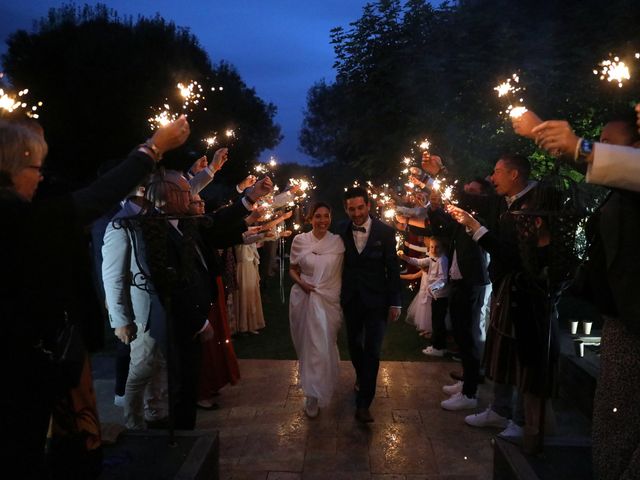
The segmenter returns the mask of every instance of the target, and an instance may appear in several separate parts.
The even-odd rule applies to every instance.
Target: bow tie
[[[352,227],[351,227],[353,231],[360,231],[358,232],[366,233],[366,228],[361,226],[352,225]]]

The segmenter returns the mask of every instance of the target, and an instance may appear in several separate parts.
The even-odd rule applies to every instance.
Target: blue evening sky
[[[139,15],[151,16],[157,13],[180,26],[188,27],[198,39],[214,63],[223,59],[234,65],[249,87],[253,87],[263,100],[274,103],[279,109],[275,121],[281,125],[284,139],[273,152],[264,152],[263,159],[274,153],[281,162],[308,162],[308,158],[298,150],[298,133],[302,122],[307,92],[314,82],[324,79],[332,82],[335,76],[332,67],[334,56],[330,41],[329,30],[336,26],[348,27],[349,23],[359,18],[366,0],[185,0],[181,1],[155,0],[107,0],[100,2],[89,0],[79,0],[76,5],[104,3],[113,8],[121,15]],[[49,9],[68,2],[45,0],[0,0],[0,53],[6,52],[5,38],[18,28],[31,31],[34,20],[45,15]]]

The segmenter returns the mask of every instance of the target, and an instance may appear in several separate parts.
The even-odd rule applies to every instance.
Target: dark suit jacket
[[[603,205],[595,219],[597,228],[590,256],[590,262],[594,262],[592,275],[593,283],[591,292],[591,301],[595,302],[601,313],[619,317],[631,331],[640,334],[640,250],[637,244],[640,237],[640,193],[615,189]],[[599,255],[593,254],[594,246],[603,252]]]
[[[377,219],[373,218],[371,224],[371,229],[365,249],[359,254],[355,246],[351,228],[352,222],[348,221],[341,225],[339,231],[345,245],[344,261],[341,294],[341,301],[343,305],[348,304],[357,294],[365,304],[374,307],[401,306],[401,285],[396,251],[395,230]]]
[[[465,227],[455,221],[452,217],[442,210],[438,209],[429,213],[429,221],[435,231],[441,232],[450,239],[450,251],[449,255],[451,263],[453,259],[453,253],[455,250],[458,266],[463,278],[468,284],[476,286],[488,285],[489,279],[485,254],[475,241],[465,232]]]
[[[203,328],[212,304],[217,297],[216,276],[220,274],[220,268],[214,253],[215,249],[228,247],[242,242],[242,234],[247,228],[243,220],[248,212],[242,203],[240,198],[234,203],[202,218],[185,218],[179,222],[180,233],[170,224],[166,225],[168,235],[166,264],[175,274],[169,290],[160,290],[160,298],[165,307],[170,300],[176,338],[180,341],[188,341]],[[153,317],[151,327],[153,338],[163,337],[164,333],[160,330],[163,325],[153,325]]]

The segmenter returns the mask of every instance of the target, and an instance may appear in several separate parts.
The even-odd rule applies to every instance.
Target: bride
[[[323,202],[318,202],[312,206],[309,219],[312,226],[312,231],[297,235],[292,242],[289,273],[295,284],[291,289],[289,308],[290,327],[292,338],[299,360],[299,368],[300,382],[305,395],[305,413],[311,418],[317,417],[320,407],[326,407],[331,399],[338,375],[339,354],[337,347],[337,334],[342,321],[342,311],[340,305],[340,293],[343,257],[345,248],[340,237],[328,231],[331,221],[331,210],[329,205]]]

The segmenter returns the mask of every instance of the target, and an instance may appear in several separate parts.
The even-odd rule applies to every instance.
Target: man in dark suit
[[[481,249],[466,232],[464,227],[459,224],[441,209],[437,209],[430,212],[428,219],[432,228],[447,235],[450,240],[449,256],[451,260],[449,275],[450,292],[449,297],[449,309],[455,340],[460,350],[464,380],[451,385],[444,386],[443,391],[452,397],[440,403],[443,409],[450,410],[459,410],[477,407],[476,394],[479,381],[482,349],[473,334],[480,329],[480,312],[484,302],[485,287],[489,282],[485,253]]]
[[[341,296],[341,303],[345,317],[350,355],[356,372],[356,419],[363,423],[374,422],[368,409],[374,397],[382,343],[388,320],[397,321],[401,311],[399,267],[395,247],[395,230],[380,221],[369,216],[369,200],[366,190],[360,187],[353,187],[346,191],[344,197],[344,207],[350,219],[341,229],[340,233],[345,245],[345,250]]]
[[[159,187],[155,193],[151,185],[147,188],[148,197],[154,200],[156,207],[169,216],[165,225],[167,232],[166,268],[174,272],[174,277],[163,286],[156,284],[163,307],[167,311],[166,334],[166,344],[169,355],[168,368],[172,383],[169,388],[174,394],[175,427],[181,429],[194,429],[196,417],[197,385],[201,354],[201,342],[211,339],[213,330],[207,319],[212,302],[217,298],[216,287],[212,280],[218,272],[212,250],[242,243],[242,234],[247,228],[244,219],[250,212],[254,203],[262,196],[270,192],[273,185],[267,176],[259,181],[243,196],[230,205],[202,218],[173,218],[188,214],[191,198],[190,185],[179,173],[168,171],[164,176],[157,179]],[[150,334],[162,338],[162,324],[157,330],[151,322]]]

